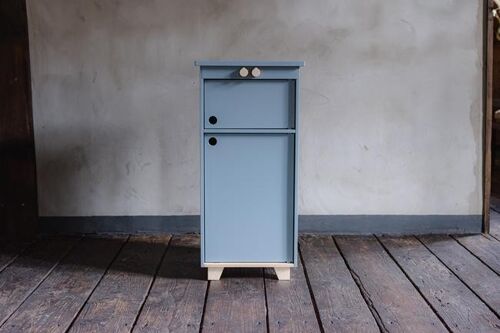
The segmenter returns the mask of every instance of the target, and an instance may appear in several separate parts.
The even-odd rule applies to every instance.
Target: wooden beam
[[[25,0],[1,0],[0,5],[0,127],[0,238],[21,239],[28,239],[33,237],[36,232],[38,214],[34,142],[31,97],[31,85],[29,59],[29,50],[26,5]]]
[[[484,51],[485,55],[484,59],[485,63],[484,84],[485,89],[484,94],[485,98],[484,113],[484,144],[483,151],[484,155],[483,162],[483,175],[484,179],[483,190],[483,232],[489,233],[490,223],[490,208],[491,186],[491,171],[492,163],[491,154],[492,132],[492,122],[493,112],[492,108],[493,80],[493,46],[494,32],[492,11],[493,7],[493,0],[486,0],[484,17],[486,18],[485,29]]]

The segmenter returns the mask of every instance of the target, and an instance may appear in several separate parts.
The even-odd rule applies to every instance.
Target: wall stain
[[[480,87],[482,67],[481,12],[475,2],[455,1],[408,1],[404,6],[396,0],[378,1],[323,1],[313,7],[308,2],[272,0],[257,4],[243,0],[96,1],[29,0],[29,22],[33,85],[33,101],[41,214],[57,215],[134,213],[144,211],[163,213],[196,212],[197,198],[199,163],[197,95],[198,73],[193,64],[194,59],[258,58],[264,60],[306,60],[302,78],[303,154],[301,170],[301,209],[315,213],[336,212],[362,214],[365,208],[354,202],[345,204],[342,198],[355,197],[366,203],[366,211],[398,210],[403,212],[412,210],[420,192],[409,193],[406,202],[395,208],[393,177],[410,186],[426,182],[437,166],[454,162],[454,153],[467,154],[465,165],[457,166],[439,188],[421,190],[452,198],[442,204],[422,202],[421,212],[476,212],[481,196],[481,181],[471,188],[471,178],[461,183],[458,174],[481,178],[482,148]],[[401,153],[406,135],[406,130],[438,138],[442,128],[428,128],[424,122],[411,123],[407,113],[415,109],[428,118],[438,113],[460,118],[458,128],[446,128],[452,136],[465,135],[475,142],[463,150],[434,141],[436,154],[426,151],[420,156]],[[118,198],[128,191],[124,172],[138,194],[166,203],[156,208],[140,200],[131,200],[124,204]],[[462,95],[446,80],[458,69],[466,71],[471,93]],[[418,169],[424,176],[392,168],[398,156],[409,165],[428,157],[429,165]],[[457,99],[464,107],[457,112],[445,108],[448,98]],[[429,19],[430,14],[436,25],[419,31],[419,40],[415,41],[416,30]],[[356,172],[353,183],[343,179],[345,170]],[[449,27],[454,37],[442,40],[443,27]],[[359,168],[360,155],[375,171]],[[467,25],[457,24],[454,13],[467,19]],[[427,80],[438,88],[430,92],[422,82]],[[386,193],[385,198],[376,197],[382,187]],[[392,81],[399,74],[400,83]],[[460,34],[471,38],[459,39]]]

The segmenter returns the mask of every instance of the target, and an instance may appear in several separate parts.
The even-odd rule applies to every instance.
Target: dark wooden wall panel
[[[500,40],[496,39],[497,32],[500,26],[497,20],[493,18],[491,14],[491,9],[488,16],[494,25],[490,28],[494,30],[491,32],[492,36],[488,36],[488,41],[493,40],[492,44],[493,48],[493,57],[492,61],[493,79],[492,85],[493,91],[492,93],[493,99],[500,99]],[[495,6],[491,3],[490,8],[495,8]]]
[[[0,238],[30,238],[36,233],[38,209],[37,204],[36,177],[32,112],[31,99],[31,87],[29,61],[29,50],[26,7],[25,0],[0,0],[0,7],[0,220]]]

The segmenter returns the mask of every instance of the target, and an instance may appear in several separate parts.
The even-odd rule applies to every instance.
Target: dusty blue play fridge
[[[299,119],[299,70],[303,63],[294,61],[280,62],[245,61],[197,61],[196,65],[200,66],[201,153],[201,265],[208,268],[208,279],[213,280],[219,279],[225,267],[273,267],[279,279],[290,279],[290,268],[297,265],[297,175]]]

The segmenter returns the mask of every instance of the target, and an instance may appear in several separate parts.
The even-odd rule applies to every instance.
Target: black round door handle
[[[215,124],[217,123],[217,117],[213,116],[210,116],[208,120],[210,124],[214,125]]]
[[[208,141],[210,145],[215,146],[217,143],[217,139],[214,137],[210,137]]]

